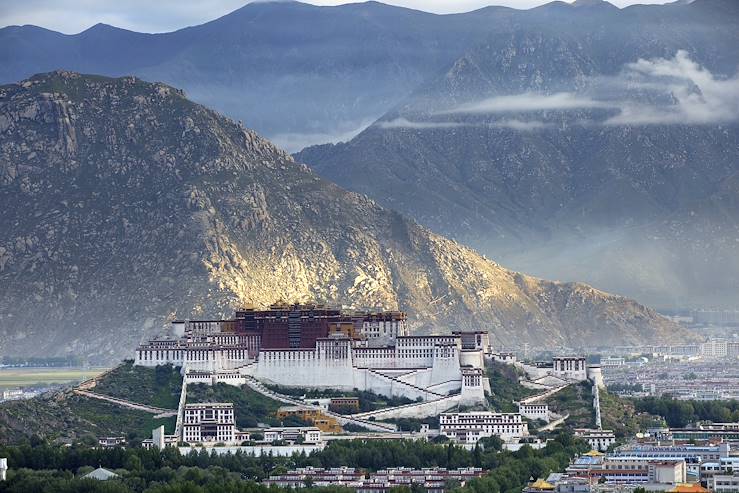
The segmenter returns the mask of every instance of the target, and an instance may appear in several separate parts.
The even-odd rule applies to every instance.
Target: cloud
[[[463,104],[454,108],[440,112],[444,114],[464,113],[469,114],[486,114],[516,112],[528,112],[548,110],[566,110],[605,107],[607,103],[569,92],[562,92],[549,95],[528,92],[515,95],[498,96],[470,103]]]
[[[462,127],[468,125],[461,123],[448,121],[440,122],[425,122],[411,121],[405,118],[401,117],[388,121],[382,121],[378,123],[378,127],[385,129],[441,129]]]
[[[508,119],[484,123],[464,123],[449,121],[426,121],[422,122],[418,121],[411,121],[405,118],[401,117],[393,120],[379,122],[378,127],[385,129],[415,129],[419,130],[434,129],[445,129],[465,127],[473,127],[506,128],[521,131],[531,131],[549,126],[549,124],[539,121],[527,121],[516,119]]]
[[[549,127],[550,124],[540,121],[532,120],[534,121],[524,121],[516,119],[511,119],[509,120],[503,120],[495,122],[490,124],[490,126],[500,128],[507,128],[520,131],[531,131],[543,128]]]
[[[633,63],[627,64],[617,76],[592,78],[588,93],[561,92],[552,94],[528,93],[493,97],[465,104],[443,111],[437,114],[522,114],[538,111],[550,111],[565,112],[573,110],[603,109],[609,110],[610,116],[603,120],[594,118],[578,120],[578,124],[633,125],[668,124],[714,124],[739,120],[739,74],[729,78],[719,78],[691,59],[687,51],[679,50],[673,58],[640,59]],[[510,127],[523,130],[537,128],[535,122],[525,122],[514,119],[509,121]],[[504,126],[501,122],[491,124]]]
[[[631,101],[625,101],[620,104],[620,113],[606,120],[606,124],[629,124],[633,125],[660,124],[710,124],[739,120],[739,76],[723,79],[717,78],[710,71],[691,60],[687,52],[680,49],[672,60],[663,58],[648,60],[641,59],[634,63],[628,64],[621,76],[625,84],[650,89],[659,95],[660,91],[671,100],[672,104],[642,104]]]

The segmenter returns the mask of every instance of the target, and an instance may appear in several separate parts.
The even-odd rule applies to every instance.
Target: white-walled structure
[[[7,477],[7,473],[8,467],[7,462],[7,458],[0,458],[0,481],[5,481]]]
[[[528,426],[522,419],[522,415],[515,413],[497,413],[485,411],[479,412],[451,413],[444,413],[439,416],[440,424],[440,434],[460,443],[473,444],[485,437],[498,436],[504,441],[510,441],[528,435]]]
[[[311,444],[320,443],[322,438],[320,429],[316,427],[276,427],[264,429],[264,441],[269,443],[279,441],[286,441],[291,442],[302,441],[302,443]]]
[[[232,445],[240,442],[244,435],[238,432],[235,427],[234,408],[233,403],[194,403],[185,405],[183,425],[183,441],[189,443],[203,443]]]
[[[610,446],[614,444],[616,440],[614,432],[612,430],[590,429],[575,429],[575,436],[579,437],[588,442],[592,449],[600,451],[606,451]]]
[[[600,365],[589,365],[587,368],[587,379],[591,381],[593,385],[601,389],[605,389],[606,387],[602,372],[602,369]]]
[[[489,338],[487,332],[455,332],[449,335],[407,335],[404,313],[387,313],[357,315],[355,321],[327,324],[328,336],[320,336],[321,327],[317,322],[304,328],[288,329],[288,336],[278,339],[269,319],[265,321],[263,333],[238,331],[240,320],[174,322],[173,332],[185,334],[177,339],[154,339],[136,349],[135,364],[145,366],[169,364],[182,367],[186,382],[211,384],[222,382],[238,386],[245,384],[247,378],[253,377],[267,384],[290,387],[313,388],[329,388],[350,391],[354,389],[369,391],[388,396],[403,396],[414,400],[435,401],[459,393],[459,404],[472,405],[485,402],[485,391],[489,391],[489,380],[484,376],[485,356],[489,349]],[[295,347],[271,347],[277,344],[288,344],[292,340],[301,343]],[[262,347],[264,340],[269,340],[272,346]]]
[[[526,404],[519,403],[519,412],[522,416],[532,420],[540,420],[549,423],[549,411],[548,404],[546,404],[535,402],[536,403]]]
[[[587,379],[587,371],[586,358],[579,356],[555,356],[552,361],[553,365],[552,370],[552,374],[557,377],[563,378],[568,380],[583,381]]]

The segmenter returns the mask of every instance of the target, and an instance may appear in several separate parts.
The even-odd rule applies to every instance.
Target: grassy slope
[[[275,413],[282,403],[268,398],[252,390],[246,386],[240,388],[222,383],[212,386],[204,384],[193,384],[187,386],[187,403],[202,402],[230,402],[234,403],[236,424],[240,428],[248,428],[255,427],[259,423],[264,423],[272,425],[280,425]]]
[[[121,435],[142,438],[149,436],[152,429],[161,424],[171,433],[174,429],[174,418],[157,420],[149,413],[123,408],[113,404],[72,394],[67,392],[50,395],[29,400],[8,402],[0,404],[0,443],[14,443],[34,435],[50,440],[77,441],[92,436]]]
[[[134,402],[170,409],[177,409],[181,390],[182,378],[178,369],[169,365],[151,368],[136,366],[130,361],[126,361],[99,380],[93,391],[98,393],[121,398]]]
[[[663,420],[656,416],[646,413],[638,413],[632,400],[621,398],[613,394],[601,391],[600,393],[601,415],[602,424],[604,428],[613,430],[618,438],[622,438],[654,426],[664,426]]]
[[[357,390],[349,391],[342,391],[330,389],[314,389],[274,386],[270,386],[271,389],[279,393],[295,397],[300,397],[305,396],[307,401],[314,399],[337,397],[358,397],[360,405],[360,411],[364,412],[391,407],[399,406],[415,402],[411,399],[403,397],[389,397],[377,394],[370,391],[361,391]]]
[[[111,403],[84,397],[66,391],[25,401],[17,401],[0,404],[0,442],[15,442],[35,434],[53,440],[76,441],[86,436],[127,435],[143,438],[149,436],[153,428],[163,423],[168,433],[174,431],[175,418],[156,420],[152,414],[121,407]],[[168,366],[153,368],[135,367],[128,360],[104,376],[93,390],[98,393],[117,397],[144,404],[173,409],[177,408],[181,386],[181,378],[178,369]]]
[[[491,393],[487,398],[494,409],[503,412],[518,412],[518,407],[512,403],[536,393],[537,392],[523,387],[519,382],[520,375],[514,366],[496,362],[491,362],[487,367],[487,374],[490,382]]]
[[[580,383],[571,385],[555,394],[547,400],[551,410],[561,415],[569,414],[570,417],[566,420],[566,426],[570,428],[589,428],[595,426],[595,413],[592,403],[592,390],[590,382],[582,382]]]

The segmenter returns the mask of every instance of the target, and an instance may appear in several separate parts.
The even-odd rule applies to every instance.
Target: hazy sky
[[[99,22],[142,32],[165,32],[215,19],[244,5],[247,0],[0,0],[0,26],[33,24],[70,34],[79,32]],[[442,13],[467,11],[489,5],[504,5],[517,8],[529,8],[544,3],[548,0],[390,0],[383,2],[428,11]],[[637,3],[666,3],[666,0],[611,0],[620,7]],[[319,5],[334,5],[353,2],[337,0],[311,0],[307,2]]]

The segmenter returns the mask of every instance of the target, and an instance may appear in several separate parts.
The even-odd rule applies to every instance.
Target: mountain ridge
[[[561,345],[599,344],[667,340],[677,334],[691,338],[681,328],[634,301],[604,293],[586,285],[549,282],[512,272],[464,247],[378,206],[374,201],[323,180],[287,154],[242,125],[187,100],[180,91],[160,83],[146,83],[132,77],[113,79],[61,71],[39,75],[18,84],[0,87],[0,204],[6,212],[0,220],[0,281],[7,290],[0,303],[0,331],[16,354],[80,354],[101,362],[125,356],[136,342],[160,330],[173,318],[225,316],[242,302],[265,305],[280,299],[408,310],[413,329],[427,331],[485,327],[499,346],[521,341]]]
[[[134,74],[147,80],[159,80],[184,89],[194,100],[239,119],[292,152],[317,143],[347,140],[401,102],[419,86],[471,49],[517,26],[554,27],[561,32],[597,31],[599,22],[609,21],[609,8],[604,14],[565,5],[547,4],[527,11],[491,6],[460,14],[436,14],[377,3],[321,7],[295,3],[251,3],[233,12],[203,24],[157,34],[138,33],[114,27],[91,29],[69,36],[45,29],[0,28],[0,83],[11,83],[37,73],[60,69],[114,76]],[[718,23],[735,6],[705,0],[690,5],[632,6],[614,12],[626,31],[640,30],[648,34],[661,26],[666,18],[711,16]],[[717,55],[706,60],[712,70],[724,67],[730,57],[718,57],[730,48],[714,49]],[[641,40],[647,45],[652,42],[648,35]]]

